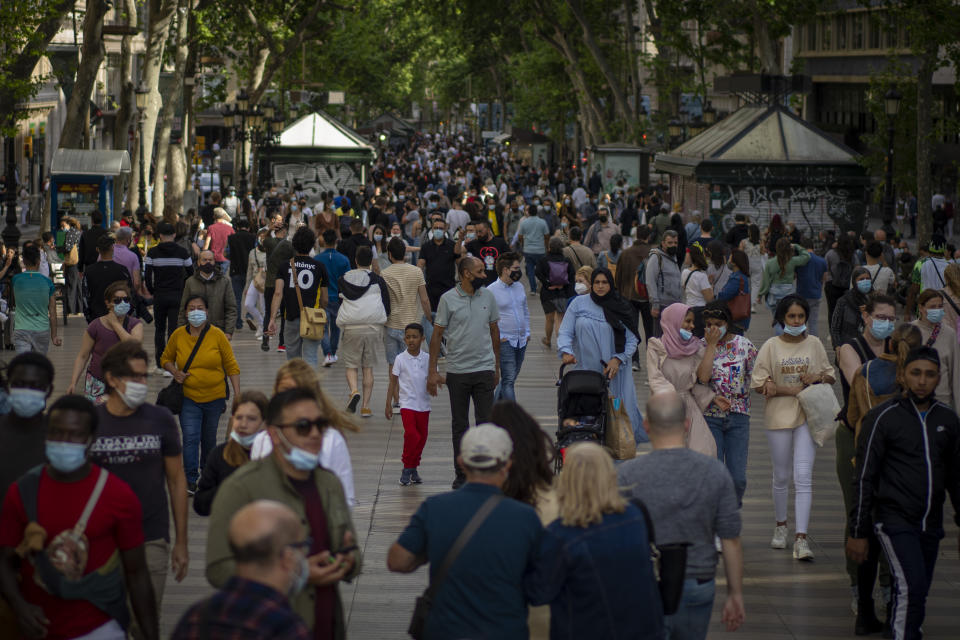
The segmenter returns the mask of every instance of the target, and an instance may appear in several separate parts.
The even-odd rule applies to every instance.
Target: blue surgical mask
[[[693,333],[685,329],[681,328],[678,331],[681,340],[685,342],[690,341],[693,337]]]
[[[441,229],[434,229],[432,232],[433,238],[436,240],[441,240],[445,237],[445,232]]]
[[[302,471],[313,471],[319,464],[319,455],[311,453],[301,448],[294,446],[278,429],[278,433],[285,444],[290,450],[283,453],[284,458],[296,469]]]
[[[930,309],[926,311],[926,317],[928,321],[934,324],[938,324],[942,322],[944,315],[944,311],[943,307],[938,309]]]
[[[192,310],[187,313],[187,317],[188,321],[193,327],[197,327],[201,326],[206,322],[207,318],[207,312],[204,310]]]
[[[799,336],[806,332],[807,328],[806,324],[798,326],[784,325],[784,332],[789,335],[794,337]]]
[[[306,557],[306,555],[301,553],[300,563],[299,564],[297,573],[293,576],[293,580],[288,591],[288,597],[294,596],[300,593],[306,586],[309,576],[309,563]]]
[[[879,340],[883,340],[891,336],[895,327],[895,322],[891,320],[873,319],[871,324],[870,331],[874,338]]]
[[[872,290],[872,281],[868,279],[864,279],[856,282],[856,286],[860,293],[866,294]]]
[[[722,340],[727,332],[727,327],[725,326],[720,326],[719,329],[719,339]]]
[[[257,437],[258,433],[255,433],[247,435],[241,435],[235,431],[231,431],[230,438],[243,447],[247,449],[251,448],[256,437]]]
[[[45,441],[45,448],[46,457],[53,468],[62,473],[70,473],[82,467],[86,460],[86,454],[87,444],[57,441]]]
[[[27,418],[35,416],[39,414],[44,410],[46,404],[47,392],[28,388],[14,387],[9,390],[11,410],[18,416],[23,418]]]
[[[130,312],[131,308],[131,304],[128,302],[120,302],[122,303],[115,304],[113,308],[114,312],[117,316],[125,316]]]

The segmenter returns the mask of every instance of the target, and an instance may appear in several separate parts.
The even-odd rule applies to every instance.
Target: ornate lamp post
[[[1,235],[6,247],[17,248],[21,234],[17,224],[17,186],[15,160],[15,138],[12,134],[5,138],[6,160],[6,213],[5,220],[6,224]],[[11,113],[9,125],[12,130],[16,122],[14,114]]]
[[[886,173],[885,196],[883,218],[884,224],[891,224],[894,218],[895,210],[893,179],[893,167],[895,123],[902,96],[893,86],[884,96],[884,108],[888,125],[888,139]]]
[[[716,117],[717,113],[711,102],[707,100],[707,107],[703,111],[703,121],[708,127],[712,125],[716,122]]]
[[[247,126],[247,119],[251,114],[248,110],[249,98],[245,90],[241,89],[236,96],[236,101],[232,104],[227,104],[221,114],[224,120],[224,126],[232,132],[232,141],[240,143],[240,158],[241,162],[240,183],[241,198],[247,198],[247,156],[245,144],[250,138],[250,133]]]
[[[682,142],[682,137],[684,130],[683,123],[675,118],[669,121],[668,126],[668,130],[671,146],[673,146]]]
[[[136,106],[138,111],[139,161],[139,176],[138,207],[136,213],[137,219],[142,223],[147,212],[146,197],[145,160],[145,154],[143,140],[143,129],[145,118],[145,112],[147,105],[149,93],[149,89],[141,83],[135,92],[136,100]]]

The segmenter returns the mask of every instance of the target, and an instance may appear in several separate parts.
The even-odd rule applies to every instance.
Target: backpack
[[[548,261],[548,267],[549,271],[548,276],[548,284],[551,286],[565,286],[569,285],[568,263],[565,261]]]
[[[840,288],[847,289],[850,287],[853,268],[850,262],[841,259],[830,271],[833,286]]]
[[[639,265],[637,269],[635,284],[635,288],[637,295],[640,300],[649,300],[649,294],[647,289],[647,285],[645,281],[645,274],[647,262],[647,258],[645,258]]]

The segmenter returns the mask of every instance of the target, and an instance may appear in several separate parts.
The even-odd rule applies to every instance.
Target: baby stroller
[[[563,374],[567,365],[561,365],[558,386],[558,428],[556,440],[555,470],[558,474],[562,467],[566,448],[575,443],[587,441],[603,445],[605,433],[608,390],[608,380],[602,373],[588,370],[576,370]]]

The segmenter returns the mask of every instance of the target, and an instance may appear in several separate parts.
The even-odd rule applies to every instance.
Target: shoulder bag
[[[433,601],[453,564],[472,537],[504,497],[499,493],[489,497],[471,518],[465,527],[455,540],[453,545],[444,557],[443,563],[423,595],[417,598],[412,618],[407,633],[415,640],[422,640],[425,636],[426,624]]]
[[[751,317],[751,295],[744,292],[744,279],[741,275],[738,292],[728,303],[728,308],[734,322],[742,321]]]
[[[658,545],[656,541],[656,536],[653,521],[645,504],[638,498],[631,498],[630,502],[642,512],[646,524],[651,563],[661,597],[664,615],[672,615],[678,610],[683,590],[687,557],[687,548],[692,544],[688,542],[673,543]]]
[[[295,257],[290,262],[290,266],[294,279],[294,286],[296,293],[300,314],[299,333],[301,338],[313,340],[320,340],[323,338],[325,325],[327,321],[325,310],[319,307],[321,296],[318,282],[315,306],[311,308],[305,308],[303,302],[295,265]]]
[[[184,397],[182,384],[173,379],[168,386],[161,389],[158,394],[156,404],[166,408],[176,415],[181,411]],[[208,323],[198,338],[182,370],[185,374],[188,371],[210,326]]]

